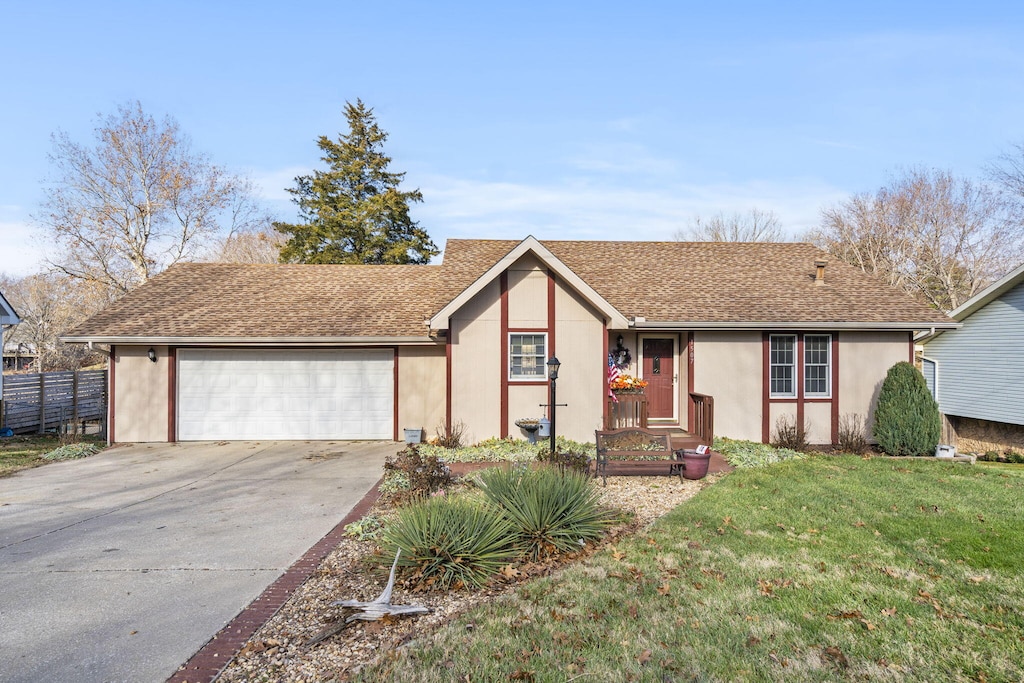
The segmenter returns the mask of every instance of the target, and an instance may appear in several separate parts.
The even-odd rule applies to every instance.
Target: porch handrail
[[[648,425],[648,408],[647,397],[642,393],[631,394],[627,393],[617,394],[615,398],[607,397],[606,402],[605,423],[604,430],[612,430],[630,427],[646,429]]]
[[[714,426],[714,398],[709,395],[692,392],[689,395],[694,407],[694,424],[690,426],[690,432],[700,440],[703,445],[713,446]]]

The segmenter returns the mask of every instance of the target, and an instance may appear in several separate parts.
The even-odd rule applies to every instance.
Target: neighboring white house
[[[14,309],[0,292],[0,339],[2,339],[2,333],[6,327],[19,324],[21,321]],[[0,424],[2,424],[3,384],[3,377],[2,368],[0,368]]]
[[[1024,449],[1024,263],[1013,271],[950,313],[950,317],[963,324],[960,329],[936,331],[922,340],[924,347],[921,369],[946,421],[943,440],[957,441],[959,450],[996,450],[1004,448]]]

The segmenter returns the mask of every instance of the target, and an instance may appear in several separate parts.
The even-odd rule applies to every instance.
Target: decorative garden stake
[[[356,620],[369,621],[376,621],[388,616],[400,616],[424,614],[431,612],[431,608],[415,605],[392,605],[390,601],[395,581],[395,574],[401,550],[399,549],[394,560],[387,585],[381,594],[374,600],[370,602],[363,602],[355,600],[339,600],[331,603],[355,611],[342,621],[332,625],[319,633],[307,642],[305,646],[310,647],[341,631]]]

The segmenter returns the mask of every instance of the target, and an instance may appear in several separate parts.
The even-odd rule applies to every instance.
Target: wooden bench
[[[637,427],[619,429],[595,432],[596,446],[595,477],[601,476],[605,486],[607,482],[607,470],[609,461],[628,462],[631,468],[650,470],[649,474],[682,475],[682,462],[675,459],[669,435]]]

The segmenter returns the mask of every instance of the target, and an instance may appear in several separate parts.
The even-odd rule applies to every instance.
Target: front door
[[[643,379],[648,382],[645,392],[648,402],[648,418],[653,419],[671,419],[675,418],[674,407],[675,380],[674,359],[674,343],[673,339],[647,338],[643,341]]]

